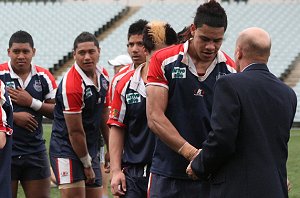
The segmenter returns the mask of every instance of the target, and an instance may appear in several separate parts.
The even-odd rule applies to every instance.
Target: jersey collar
[[[86,85],[89,86],[94,86],[96,87],[92,80],[89,78],[87,76],[83,71],[78,65],[75,61],[74,65],[76,70],[79,74],[83,80]],[[96,66],[96,73],[98,81],[98,85],[100,88],[100,82],[101,68],[98,66]]]
[[[145,98],[146,96],[146,91],[145,84],[141,76],[141,71],[144,66],[145,66],[145,63],[141,64],[138,68],[137,67],[131,79],[131,82],[129,88],[136,91],[140,94]]]

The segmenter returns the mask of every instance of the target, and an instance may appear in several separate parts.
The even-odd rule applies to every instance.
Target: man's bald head
[[[244,64],[240,66],[247,66],[245,64],[256,63],[264,63],[266,64],[270,55],[271,47],[271,39],[268,33],[264,30],[260,28],[256,27],[252,27],[244,30],[239,34],[236,44],[236,57],[237,61],[242,61]],[[241,59],[243,60],[238,60]]]

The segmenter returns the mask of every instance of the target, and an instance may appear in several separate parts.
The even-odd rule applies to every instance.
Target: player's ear
[[[194,38],[195,30],[197,29],[195,25],[196,24],[191,24],[190,29],[191,34]]]

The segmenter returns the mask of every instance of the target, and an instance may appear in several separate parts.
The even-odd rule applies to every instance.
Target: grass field
[[[293,129],[291,132],[291,137],[289,143],[289,149],[288,170],[288,176],[292,184],[292,189],[288,196],[291,198],[299,198],[300,196],[300,157],[299,153],[300,149],[300,129]],[[49,146],[50,135],[51,131],[51,125],[44,125],[44,136],[46,140],[47,150]],[[55,188],[51,188],[51,198],[59,198],[59,191]],[[18,197],[19,198],[25,198],[24,194],[21,188],[19,188]]]

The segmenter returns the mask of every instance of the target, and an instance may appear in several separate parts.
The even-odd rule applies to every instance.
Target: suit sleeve
[[[209,134],[207,140],[203,144],[202,150],[198,156],[193,160],[192,164],[192,168],[195,173],[199,178],[204,180],[208,179],[210,175],[217,171],[219,168],[223,166],[233,153],[235,153],[236,146],[235,144],[238,133],[239,122],[240,118],[240,110],[241,112],[240,101],[238,95],[230,82],[230,78],[224,76],[217,81],[215,88],[211,121],[212,130]]]

